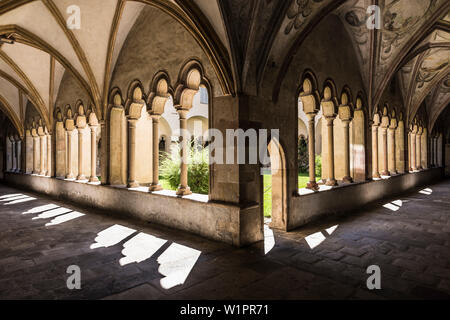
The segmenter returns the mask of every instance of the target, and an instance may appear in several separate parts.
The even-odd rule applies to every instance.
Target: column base
[[[391,176],[397,175],[398,173],[398,171],[397,170],[393,170],[389,172]]]
[[[153,184],[149,187],[149,191],[152,192],[159,191],[163,190],[162,186],[158,184]]]
[[[337,180],[333,179],[328,179],[325,184],[327,186],[338,186],[338,184]]]
[[[89,182],[91,183],[95,183],[99,182],[99,180],[97,176],[92,176],[89,178]]]
[[[353,179],[350,177],[347,176],[343,178],[343,182],[346,183],[353,183]]]
[[[191,195],[192,193],[189,187],[190,186],[185,186],[187,187],[179,187],[177,190],[176,195],[178,196],[182,196]]]
[[[374,174],[373,173],[372,179],[381,179],[381,177],[379,173],[378,172]]]
[[[313,181],[311,181],[307,184],[306,188],[314,191],[318,191],[319,190],[319,186],[318,186],[317,182]]]
[[[69,180],[75,180],[75,178],[73,174],[68,174],[68,176],[67,174],[65,178]]]
[[[127,188],[136,188],[140,187],[140,185],[138,181],[129,181],[127,185]]]
[[[44,176],[46,176],[46,171],[41,171],[39,174],[39,175]]]
[[[384,171],[380,174],[383,176],[390,176],[390,173],[388,171]]]
[[[77,180],[86,180],[86,176],[84,175],[78,175],[77,178]]]

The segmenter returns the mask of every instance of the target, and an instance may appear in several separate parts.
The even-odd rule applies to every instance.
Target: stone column
[[[396,166],[396,156],[395,158],[396,153],[395,134],[397,126],[394,120],[396,120],[394,118],[392,121],[391,119],[391,124],[388,130],[388,168],[390,175],[396,175],[398,172]]]
[[[308,139],[309,173],[309,181],[306,188],[313,190],[319,190],[319,187],[316,181],[315,172],[315,119],[316,113],[307,113],[308,121]]]
[[[51,177],[52,175],[52,150],[51,146],[52,144],[51,135],[49,134],[46,135],[47,141],[47,167],[46,172],[47,170],[47,176]]]
[[[411,133],[411,168],[413,172],[416,171],[417,171],[416,160],[416,140],[417,126],[414,126],[414,128],[412,132]]]
[[[18,172],[22,172],[22,142],[20,138],[21,137],[16,137],[16,171]]]
[[[430,165],[431,167],[435,167],[434,158],[435,157],[434,154],[435,150],[434,149],[434,137],[432,136],[430,136]]]
[[[89,179],[90,184],[91,183],[95,183],[99,182],[96,171],[97,157],[97,143],[96,132],[98,125],[90,125],[91,145],[91,175]]]
[[[327,187],[328,186],[337,186],[338,184],[335,178],[334,152],[334,123],[335,117],[326,117],[327,124],[328,146],[327,144],[328,150],[327,158],[328,166],[328,178],[326,182]]]
[[[181,140],[181,163],[180,172],[181,170],[180,177],[180,186],[179,186],[176,194],[180,196],[188,195],[192,194],[192,193],[188,185],[188,155],[190,151],[189,147],[188,142],[189,137],[187,129],[187,120],[186,118],[188,110],[182,109],[177,109],[180,120],[180,128],[181,132],[180,136]]]
[[[134,188],[139,187],[139,183],[136,179],[136,127],[137,119],[132,118],[128,118],[129,138],[129,151],[128,172],[129,176],[128,177],[128,183],[127,187],[130,188]]]
[[[101,170],[101,184],[104,185],[108,184],[109,179],[108,175],[108,171],[109,161],[107,154],[108,134],[107,129],[106,120],[101,120],[100,122],[101,134],[100,164]]]
[[[353,183],[353,179],[350,175],[350,145],[349,132],[350,120],[346,119],[342,121],[344,132],[344,142],[343,140],[344,146],[344,174],[343,181],[346,183]]]
[[[17,168],[16,165],[17,163],[16,158],[17,160],[16,149],[16,142],[14,136],[12,136],[10,137],[11,145],[11,172],[16,172]]]
[[[36,128],[32,130],[33,142],[33,174],[39,174],[38,162],[39,152],[38,148],[37,147],[39,139],[39,137],[37,134]]]
[[[85,127],[81,127],[77,126],[78,134],[78,173],[77,180],[86,180],[86,177],[84,173],[84,144],[83,146],[84,140],[84,136],[83,132]]]
[[[387,139],[387,128],[386,126],[382,126],[381,128],[382,132],[382,139],[383,157],[382,162],[383,166],[381,175],[385,176],[389,176],[388,166]]]
[[[73,173],[72,162],[72,132],[74,129],[74,127],[73,127],[65,129],[67,130],[67,142],[68,140],[67,147],[67,162],[68,160],[67,167],[67,171],[66,179],[70,179],[72,180],[75,178]]]
[[[434,156],[435,160],[434,160],[436,168],[437,167],[439,167],[438,154],[438,138],[439,137],[435,136],[434,141],[435,148],[435,152]]]
[[[153,181],[151,185],[149,190],[152,191],[157,191],[162,190],[162,188],[159,184],[159,123],[160,115],[152,115],[152,119],[153,141]]]
[[[421,146],[422,128],[419,128],[416,135],[416,166],[417,170],[422,170],[421,157]]]
[[[407,146],[408,156],[408,172],[411,172],[412,170],[412,163],[411,156],[412,152],[411,135],[411,129],[409,129],[408,132],[408,142]]]
[[[38,134],[39,132],[40,146],[40,166],[39,175],[45,176],[46,172],[45,167],[45,148],[44,148],[46,140],[45,133],[42,131],[44,130],[40,128]]]
[[[373,173],[372,175],[374,179],[378,179],[381,178],[379,171],[378,165],[379,161],[378,148],[378,135],[379,123],[375,121],[372,125],[372,168]]]

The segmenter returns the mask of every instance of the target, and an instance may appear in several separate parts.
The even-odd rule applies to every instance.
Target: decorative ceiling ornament
[[[289,35],[293,29],[298,30],[302,25],[305,19],[312,14],[315,3],[319,3],[324,0],[293,0],[291,5],[288,10],[286,15],[289,20],[291,20],[287,25],[284,32],[287,35]]]
[[[383,8],[382,38],[380,60],[381,64],[386,64],[393,53],[395,48],[399,47],[406,39],[408,35],[413,34],[420,26],[425,19],[432,14],[436,7],[437,0],[410,0],[406,1],[402,0],[393,0]]]
[[[421,88],[427,83],[431,81],[445,68],[449,65],[450,61],[448,55],[448,50],[444,49],[439,49],[435,50],[431,50],[423,61],[419,69],[415,80],[417,84],[417,88]]]

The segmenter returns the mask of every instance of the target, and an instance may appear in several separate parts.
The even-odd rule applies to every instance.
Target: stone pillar
[[[434,158],[434,137],[430,135],[429,142],[430,150],[429,148],[430,152],[430,165],[432,168],[435,167]]]
[[[408,143],[407,147],[408,151],[408,172],[414,171],[412,169],[412,142],[411,144],[412,138],[412,131],[410,128],[408,131]]]
[[[89,179],[90,184],[91,183],[95,183],[99,182],[96,171],[97,157],[97,143],[96,132],[98,125],[90,125],[91,146],[91,175]]]
[[[383,155],[382,162],[383,166],[381,175],[385,176],[389,176],[390,175],[388,169],[388,153],[387,144],[387,129],[389,129],[385,126],[381,126],[382,134],[382,141]]]
[[[71,180],[75,179],[73,172],[72,163],[72,140],[73,138],[72,133],[75,128],[74,122],[73,119],[68,119],[66,120],[67,140],[67,172],[66,179],[70,179]]]
[[[16,172],[23,172],[22,163],[22,141],[20,137],[16,137]]]
[[[46,135],[47,141],[47,166],[46,170],[47,176],[51,177],[52,175],[52,152],[52,147],[51,149],[52,142],[51,137],[52,137],[49,133]]]
[[[149,190],[152,191],[157,191],[162,190],[162,188],[159,184],[159,123],[160,115],[152,115],[152,119],[153,141],[153,181],[151,185]]]
[[[414,171],[412,172],[417,171],[416,160],[416,140],[417,126],[414,126],[413,130],[411,133],[411,170]]]
[[[39,152],[38,148],[37,147],[39,139],[36,129],[32,129],[33,143],[33,174],[39,174],[38,162]]]
[[[391,124],[388,130],[388,168],[390,175],[396,175],[398,172],[396,166],[396,150],[395,135],[397,126],[396,121],[395,119],[391,119]]]
[[[426,170],[427,169],[429,168],[429,164],[428,157],[429,154],[428,149],[428,138],[427,129],[423,127],[421,139],[422,147],[423,153],[422,151],[422,155],[421,162],[423,159],[423,163],[422,168]]]
[[[189,147],[188,142],[189,137],[187,129],[187,120],[186,118],[188,110],[182,109],[177,109],[180,120],[180,128],[181,132],[180,136],[181,140],[181,151],[180,184],[176,194],[180,196],[188,195],[192,194],[192,193],[188,185],[188,155],[190,151]]]
[[[328,139],[327,144],[328,152],[327,156],[328,156],[327,160],[328,164],[328,178],[326,182],[327,187],[328,186],[337,186],[338,184],[335,178],[334,154],[334,124],[335,116],[333,117],[329,116],[331,117],[326,117],[327,125],[327,131]]]
[[[12,136],[10,137],[11,145],[11,172],[16,172],[17,170],[17,166],[16,168],[17,163],[16,146],[16,142],[14,136]]]
[[[127,188],[134,188],[139,187],[139,183],[136,179],[136,127],[137,119],[132,118],[128,118],[129,138],[129,150],[128,173],[128,181]]]
[[[307,185],[307,188],[313,190],[319,190],[319,187],[316,181],[315,172],[315,119],[316,113],[309,113],[307,114],[308,120],[308,134],[309,168],[309,181]]]
[[[436,135],[434,139],[435,150],[434,159],[436,160],[434,160],[436,168],[437,167],[439,167],[438,154],[438,136]]]
[[[86,177],[84,173],[84,145],[83,147],[84,139],[83,135],[84,137],[83,131],[84,133],[84,127],[78,127],[78,173],[77,180],[86,180]]]
[[[418,128],[418,130],[416,136],[416,166],[417,170],[422,170],[421,159],[421,146],[422,128]]]
[[[344,132],[344,142],[343,140],[344,146],[344,174],[343,181],[346,183],[353,183],[353,179],[350,175],[350,145],[349,132],[350,120],[346,119],[342,121]]]
[[[38,130],[39,137],[40,141],[40,162],[39,175],[45,176],[46,172],[45,167],[45,143],[46,141],[45,132],[44,132],[42,127],[41,126]]]
[[[101,120],[100,122],[101,134],[100,164],[101,170],[101,184],[104,185],[108,184],[109,175],[108,171],[109,161],[107,154],[108,134],[107,129],[106,120]]]
[[[373,171],[372,176],[375,180],[381,178],[379,171],[378,165],[379,161],[378,154],[378,135],[379,123],[375,121],[372,125],[372,167]]]

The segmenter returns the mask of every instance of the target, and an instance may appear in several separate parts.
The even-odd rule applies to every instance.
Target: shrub
[[[315,162],[315,173],[316,177],[322,177],[322,159],[321,155],[316,155]]]
[[[191,146],[188,158],[189,159],[188,166],[188,184],[193,193],[208,194],[209,188],[209,152],[208,148],[203,148],[196,143]],[[160,170],[161,178],[165,180],[173,190],[177,189],[180,183],[180,166],[181,162],[180,153],[181,148],[178,144],[171,154],[165,153],[161,162]]]
[[[298,147],[298,169],[299,173],[308,173],[309,164],[308,153],[308,148],[306,140],[302,137],[299,138]]]

